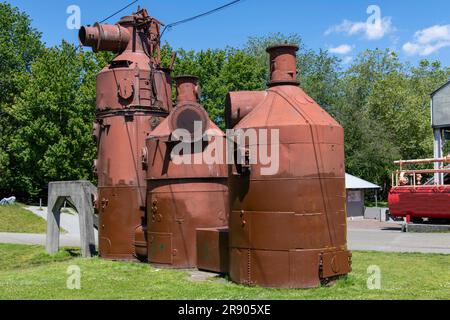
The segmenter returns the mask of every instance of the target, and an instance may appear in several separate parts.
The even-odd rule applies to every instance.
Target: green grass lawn
[[[308,290],[297,290],[254,288],[237,285],[219,277],[200,282],[191,280],[188,272],[157,269],[147,264],[106,261],[98,258],[84,259],[78,257],[78,249],[65,249],[54,256],[47,255],[41,246],[8,245],[0,245],[0,299],[253,299],[257,300],[262,299],[450,299],[450,256],[433,254],[406,254],[363,252],[353,252],[353,272],[346,278],[337,281],[334,286]],[[372,265],[380,266],[382,276],[381,290],[368,290],[366,284],[368,276],[367,268]],[[72,265],[80,266],[81,274],[81,290],[68,290],[66,284],[68,276],[67,268]]]
[[[23,205],[19,204],[10,205],[0,206],[0,232],[23,233],[45,233],[47,224],[45,220],[37,216],[31,212],[23,208]]]

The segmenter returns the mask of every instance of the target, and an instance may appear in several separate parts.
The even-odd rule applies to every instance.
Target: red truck
[[[450,163],[450,156],[444,158],[400,161],[394,162],[400,168],[392,174],[392,187],[389,194],[388,200],[390,215],[395,219],[401,219],[406,218],[406,222],[411,222],[420,223],[425,221],[450,220],[450,184],[446,184],[447,181],[446,176],[450,176],[450,167],[444,166]],[[422,168],[434,163],[435,169],[422,169]],[[428,181],[424,182],[426,176],[430,176]],[[411,169],[411,167],[420,167],[421,169]]]

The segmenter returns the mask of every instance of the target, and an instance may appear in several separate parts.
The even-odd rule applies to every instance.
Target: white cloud
[[[329,49],[329,52],[335,54],[345,55],[351,52],[354,48],[355,47],[347,44],[342,44],[342,45],[335,47]]]
[[[436,25],[431,27],[417,31],[414,35],[413,41],[405,43],[403,46],[403,50],[410,55],[414,55],[427,56],[438,51],[443,48],[450,47],[450,25]]]
[[[383,17],[385,18],[378,19],[372,22],[369,20],[366,22],[353,22],[348,20],[344,20],[341,24],[333,26],[326,31],[324,35],[329,35],[335,33],[342,33],[351,36],[362,34],[366,39],[371,40],[377,40],[381,39],[386,35],[396,30],[394,26],[393,26],[391,17]]]

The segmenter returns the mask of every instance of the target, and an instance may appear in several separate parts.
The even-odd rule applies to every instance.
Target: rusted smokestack
[[[198,77],[190,75],[183,75],[175,77],[177,95],[177,105],[180,105],[188,103],[198,103]]]
[[[130,32],[125,28],[117,24],[116,25],[104,24],[95,23],[92,27],[88,26],[84,26],[80,28],[79,35],[79,39],[82,45],[85,46],[92,47],[93,51],[96,52],[102,51],[121,52],[125,50],[131,38]]]
[[[191,136],[188,140],[192,142],[202,139],[205,132],[209,127],[210,120],[206,111],[198,102],[199,94],[198,77],[190,75],[182,75],[175,78],[177,93],[177,107],[172,112],[169,118],[169,126],[172,133],[172,139],[177,140],[183,140],[186,141],[186,137],[182,139],[177,134],[177,129],[183,129],[190,133]]]
[[[197,255],[197,229],[223,227],[227,225],[229,208],[228,193],[228,165],[222,161],[205,161],[212,154],[226,154],[226,138],[223,132],[210,120],[206,111],[197,101],[199,95],[198,78],[194,76],[180,76],[175,78],[177,93],[177,105],[170,114],[148,137],[146,149],[152,153],[147,170],[147,184],[148,188],[147,199],[147,217],[148,261],[154,265],[178,268],[192,268],[198,266]],[[228,246],[223,245],[222,251],[214,247],[214,243],[208,242],[205,250],[200,250],[200,257],[210,262],[215,254],[228,254]]]
[[[297,73],[296,62],[296,53],[300,48],[296,45],[292,45],[285,44],[268,47],[266,51],[270,54],[270,80],[268,84],[271,87],[279,85],[284,85],[288,84],[295,85],[299,85],[299,83],[296,79]]]

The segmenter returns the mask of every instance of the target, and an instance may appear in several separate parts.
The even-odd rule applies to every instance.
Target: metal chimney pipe
[[[130,32],[124,27],[120,25],[116,24],[117,25],[103,24],[95,23],[93,27],[88,26],[84,26],[80,28],[79,35],[79,39],[80,43],[84,46],[92,47],[94,52],[105,51],[109,51],[117,53],[124,51],[127,47],[129,42],[130,42],[131,36]]]
[[[268,47],[266,51],[270,54],[270,80],[268,84],[271,87],[279,85],[284,85],[288,84],[293,85],[299,85],[299,83],[296,79],[297,74],[297,70],[296,66],[297,64],[296,53],[299,49],[298,45],[294,45],[282,44],[284,45],[279,45]]]
[[[205,132],[210,126],[208,114],[204,108],[198,103],[199,94],[198,77],[190,75],[182,75],[175,78],[177,93],[177,106],[171,113],[168,119],[173,140],[178,140],[177,129],[183,129],[188,131],[191,135],[190,141],[183,140],[186,142],[193,142],[198,139],[202,139]]]
[[[176,83],[177,97],[177,105],[180,105],[188,103],[198,103],[198,77],[190,75],[182,75],[174,78]]]

